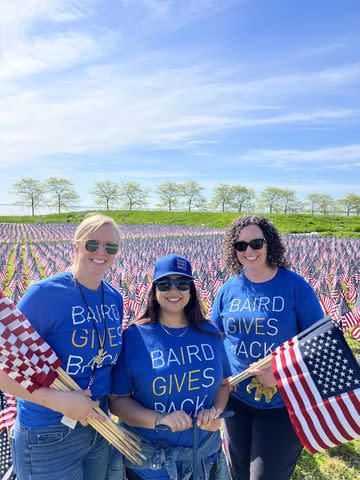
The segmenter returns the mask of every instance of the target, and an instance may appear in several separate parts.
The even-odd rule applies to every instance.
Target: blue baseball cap
[[[159,258],[156,262],[154,270],[153,283],[164,277],[171,275],[180,275],[188,278],[193,279],[191,265],[189,261],[185,258],[181,256],[174,254],[169,254]]]

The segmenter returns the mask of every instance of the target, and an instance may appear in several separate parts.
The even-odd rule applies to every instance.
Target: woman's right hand
[[[181,410],[177,411],[170,413],[166,414],[166,413],[160,415],[157,419],[155,427],[160,424],[168,426],[172,432],[176,432],[186,430],[192,427],[192,418],[188,414]]]
[[[52,389],[48,389],[48,393],[45,400],[44,406],[53,410],[57,411],[70,418],[79,421],[84,425],[88,424],[87,419],[91,418],[100,421],[104,421],[104,417],[93,409],[99,406],[99,402],[91,400],[91,393],[89,389],[69,392],[63,392]]]
[[[271,366],[266,368],[259,368],[255,366],[257,364],[251,364],[249,368],[248,367],[248,372],[252,375],[256,376],[258,378],[262,385],[266,387],[275,387],[277,384],[275,377],[273,373],[272,368]]]

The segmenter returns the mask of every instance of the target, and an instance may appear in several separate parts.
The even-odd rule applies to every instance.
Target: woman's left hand
[[[217,418],[221,415],[222,411],[223,410],[213,407],[210,409],[203,409],[198,412],[197,419],[196,423],[199,428],[206,430],[215,431],[219,429],[221,424],[221,419]]]
[[[260,369],[262,368],[258,368],[250,366],[248,370],[250,374],[256,376],[264,386],[268,387],[272,387],[276,386],[276,380],[271,367]]]

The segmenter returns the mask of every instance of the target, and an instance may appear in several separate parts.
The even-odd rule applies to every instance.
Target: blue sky
[[[299,2],[288,0],[11,0],[1,5],[0,28],[0,180],[0,204],[15,200],[8,193],[15,181],[24,175],[42,180],[52,175],[72,180],[84,206],[92,203],[90,191],[96,180],[137,181],[151,189],[166,181],[180,182],[193,178],[205,187],[207,196],[218,182],[246,185],[260,192],[267,184],[296,189],[300,198],[310,192],[328,193],[338,199],[348,192],[360,192],[360,3],[356,0],[303,0]]]

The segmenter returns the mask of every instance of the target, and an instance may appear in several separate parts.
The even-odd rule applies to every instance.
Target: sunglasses
[[[250,242],[242,241],[238,241],[233,244],[234,248],[239,252],[243,252],[246,251],[247,247],[249,246],[254,250],[260,250],[266,242],[264,238],[258,238],[260,239],[255,239],[248,241]]]
[[[172,286],[174,285],[178,290],[182,291],[186,291],[190,289],[191,282],[192,281],[184,278],[179,278],[173,279],[168,278],[157,281],[155,284],[158,290],[162,292],[169,291]]]
[[[99,248],[100,244],[104,246],[105,251],[107,254],[114,255],[118,252],[119,246],[119,244],[115,243],[107,242],[103,242],[96,240],[86,240],[84,244],[86,251],[93,253],[97,251]]]

